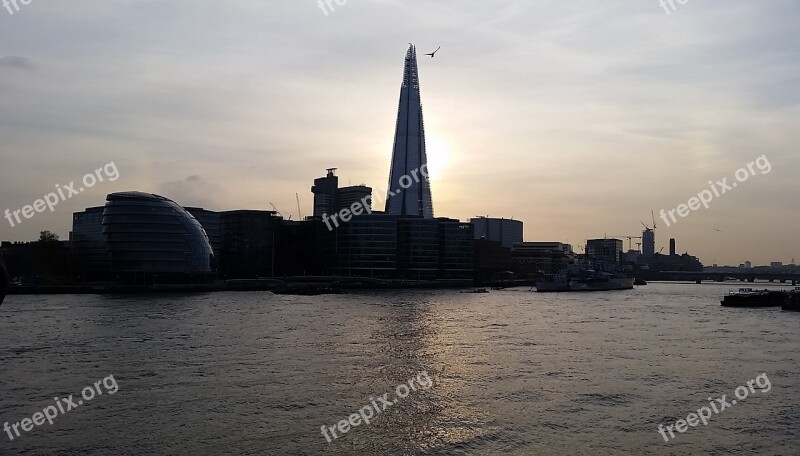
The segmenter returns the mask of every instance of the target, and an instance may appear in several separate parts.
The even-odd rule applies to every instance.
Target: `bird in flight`
[[[434,52],[426,54],[424,55],[428,55],[432,57],[430,58],[434,58],[436,53],[441,49],[441,46],[439,46]]]

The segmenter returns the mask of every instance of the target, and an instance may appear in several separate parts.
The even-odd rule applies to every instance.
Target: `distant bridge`
[[[645,272],[643,276],[646,280],[661,281],[694,281],[698,283],[705,281],[723,282],[727,279],[732,279],[744,282],[753,282],[756,280],[763,280],[771,282],[790,283],[795,287],[800,281],[800,273],[793,273],[762,271],[730,272],[708,272],[664,271],[659,272]]]

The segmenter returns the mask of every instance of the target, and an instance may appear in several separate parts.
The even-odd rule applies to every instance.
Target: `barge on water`
[[[787,292],[776,290],[755,290],[751,288],[741,288],[736,291],[730,291],[728,295],[724,296],[720,305],[727,307],[775,307],[782,306],[787,300],[789,295]]]
[[[782,305],[782,309],[786,311],[800,311],[800,287],[799,287],[787,293],[787,298]]]

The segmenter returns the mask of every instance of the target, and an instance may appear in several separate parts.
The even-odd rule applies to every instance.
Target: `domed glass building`
[[[123,192],[108,195],[102,218],[103,233],[110,258],[112,271],[122,281],[139,284],[162,283],[202,282],[212,278],[214,255],[207,236],[200,223],[189,213],[176,203],[162,196],[138,192]]]

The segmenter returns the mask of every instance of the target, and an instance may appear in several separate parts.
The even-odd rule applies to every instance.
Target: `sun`
[[[451,150],[449,144],[441,137],[437,135],[426,136],[426,151],[430,180],[436,180],[441,177],[449,166],[451,161]]]

